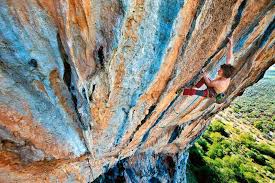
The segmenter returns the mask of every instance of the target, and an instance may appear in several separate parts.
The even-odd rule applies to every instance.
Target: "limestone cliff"
[[[121,159],[140,153],[169,154],[183,153],[203,131],[208,124],[211,116],[225,107],[247,87],[261,78],[268,67],[274,63],[274,1],[270,0],[137,0],[111,0],[107,1],[89,0],[0,0],[0,141],[0,182],[91,182]],[[227,102],[220,105],[211,100],[200,97],[187,97],[175,93],[181,87],[190,86],[197,82],[202,75],[202,69],[207,69],[214,78],[217,69],[225,60],[227,37],[231,35],[235,38],[234,61],[237,71],[227,92]]]

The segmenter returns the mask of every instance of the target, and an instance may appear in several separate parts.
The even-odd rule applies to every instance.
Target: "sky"
[[[264,76],[264,78],[271,79],[275,79],[275,64],[271,66],[266,72]]]

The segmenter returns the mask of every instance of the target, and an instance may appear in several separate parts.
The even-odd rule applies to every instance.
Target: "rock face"
[[[117,182],[123,182],[152,183],[160,183],[158,182],[165,183],[171,182],[178,183],[187,183],[186,172],[186,167],[189,154],[188,152],[180,152],[179,154],[170,156],[169,154],[155,154],[150,150],[146,152],[138,154],[129,158],[126,158],[120,161],[112,168],[106,173],[97,178],[94,182],[96,183]]]
[[[90,0],[26,0],[22,1],[12,0],[0,0],[0,141],[0,182],[91,182],[121,159],[134,155],[133,159],[147,153],[158,154],[162,156],[175,154],[174,161],[188,148],[207,126],[212,115],[229,105],[231,101],[247,87],[261,78],[268,67],[274,63],[274,0],[156,0],[152,1],[132,0],[112,0],[108,1]],[[226,94],[227,102],[220,105],[211,100],[200,97],[187,97],[175,93],[181,87],[194,85],[202,76],[202,69],[207,69],[214,78],[218,67],[225,62],[226,44],[226,37],[231,35],[235,38],[234,55],[234,64],[237,71]]]

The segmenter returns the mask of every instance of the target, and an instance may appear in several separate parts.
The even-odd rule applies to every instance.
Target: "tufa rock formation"
[[[144,154],[168,157],[170,163],[176,165],[185,155],[186,150],[205,129],[213,115],[225,107],[246,88],[261,78],[270,65],[274,64],[274,1],[270,0],[153,0],[149,1],[137,0],[112,0],[108,1],[92,0],[0,0],[0,165],[0,182],[91,182],[112,167],[120,160],[133,156],[133,159],[128,161],[127,166],[134,166],[134,162],[144,158]],[[227,101],[223,104],[216,104],[213,100],[195,96],[183,96],[175,92],[181,87],[194,85],[202,76],[202,69],[209,70],[213,79],[219,66],[225,62],[227,38],[230,34],[235,38],[234,55],[234,63],[237,71],[227,92]],[[159,159],[151,157],[152,161]]]

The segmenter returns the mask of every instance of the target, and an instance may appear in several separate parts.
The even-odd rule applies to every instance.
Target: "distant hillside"
[[[230,107],[216,115],[208,129],[190,150],[190,159],[188,175],[189,182],[238,182],[274,182],[275,178],[275,137],[274,139],[275,125],[275,66],[272,66],[266,73],[263,79],[245,91],[243,95],[235,99]]]

